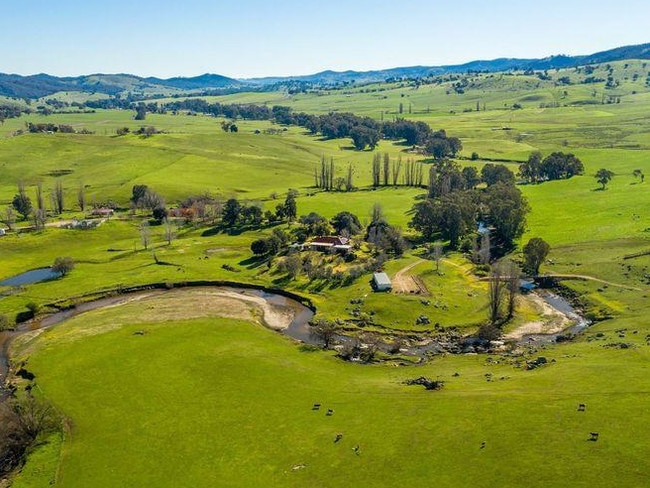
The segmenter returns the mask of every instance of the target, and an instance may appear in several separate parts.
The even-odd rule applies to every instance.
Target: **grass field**
[[[45,486],[56,477],[56,486],[340,486],[353,484],[431,486],[644,486],[650,473],[646,461],[650,448],[648,397],[648,298],[650,255],[634,256],[650,249],[650,191],[631,174],[637,168],[650,173],[648,111],[650,99],[639,62],[613,63],[620,85],[607,91],[602,84],[557,85],[563,75],[577,81],[585,74],[561,70],[548,82],[524,75],[477,75],[462,95],[451,91],[452,82],[414,87],[404,83],[372,85],[288,96],[283,93],[251,93],[212,98],[222,102],[281,104],[316,114],[337,110],[387,118],[395,117],[402,102],[405,117],[421,120],[462,139],[465,158],[475,151],[484,159],[525,160],[532,150],[574,152],[585,163],[586,174],[569,180],[519,186],[532,207],[523,241],[539,235],[553,246],[542,271],[582,276],[564,283],[581,295],[593,315],[611,318],[595,325],[576,341],[535,352],[552,360],[547,366],[528,372],[515,365],[529,357],[466,355],[437,357],[423,366],[402,368],[344,363],[325,352],[306,352],[286,338],[251,323],[221,318],[149,317],[149,302],[88,313],[14,346],[17,359],[26,358],[40,391],[71,421],[64,439],[54,436],[33,453],[14,487]],[[145,123],[166,131],[150,138],[114,135],[116,127],[139,128],[129,111],[10,118],[0,128],[0,210],[9,204],[21,179],[32,197],[38,180],[49,193],[62,169],[73,171],[60,177],[66,189],[66,219],[81,216],[74,202],[79,184],[86,185],[90,201],[114,200],[126,207],[134,184],[147,184],[173,204],[188,196],[207,192],[274,207],[291,187],[298,189],[298,216],[313,211],[329,217],[344,209],[354,212],[367,224],[373,204],[380,203],[388,220],[408,233],[409,211],[424,191],[404,188],[370,189],[372,152],[350,150],[350,140],[321,140],[291,126],[280,135],[254,134],[271,126],[266,122],[237,121],[239,133],[225,134],[214,117],[148,114]],[[184,225],[171,245],[165,244],[162,227],[152,226],[152,250],[143,250],[137,228],[142,216],[122,213],[91,232],[46,227],[45,231],[13,233],[0,239],[0,279],[52,263],[57,256],[71,255],[78,264],[64,279],[32,285],[0,299],[0,312],[13,317],[30,303],[74,302],[84,295],[132,285],[197,280],[224,280],[283,287],[312,299],[319,317],[349,319],[352,299],[364,298],[361,309],[388,330],[418,332],[413,320],[424,312],[435,323],[471,331],[486,318],[485,283],[475,280],[461,255],[447,256],[438,275],[428,260],[411,269],[429,289],[432,306],[424,306],[420,296],[370,293],[367,274],[345,288],[310,282],[303,275],[293,282],[251,257],[250,242],[271,232],[271,228],[230,234]],[[326,193],[313,189],[313,171],[322,156],[335,159],[339,175],[352,163],[358,191]],[[28,121],[62,123],[96,132],[92,135],[32,134],[10,136]],[[424,375],[447,382],[439,393],[402,385],[404,380]],[[421,258],[421,248],[385,265],[390,276]],[[593,176],[602,167],[616,174],[603,192]],[[378,151],[409,158],[403,147],[382,140]],[[330,417],[310,409],[317,401],[336,412]],[[517,321],[529,320],[533,311],[525,307]],[[599,442],[587,441],[592,430],[601,433]],[[620,97],[620,103],[603,103],[606,96]],[[587,403],[587,412],[576,412],[577,403]],[[604,78],[604,66],[594,74]]]

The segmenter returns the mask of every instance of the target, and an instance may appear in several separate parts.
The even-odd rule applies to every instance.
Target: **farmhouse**
[[[307,248],[310,250],[316,250],[326,252],[337,252],[343,254],[347,254],[353,248],[349,243],[349,239],[341,236],[323,236],[319,237],[316,237],[307,244]]]
[[[381,272],[379,273],[374,273],[371,284],[375,291],[390,291],[392,288],[392,284],[390,279],[386,273]]]
[[[110,208],[101,207],[103,208],[96,208],[92,210],[91,215],[96,217],[100,217],[109,218],[113,215],[114,211]]]

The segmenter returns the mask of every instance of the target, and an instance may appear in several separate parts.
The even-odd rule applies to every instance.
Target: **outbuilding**
[[[524,294],[532,292],[536,287],[535,283],[532,281],[521,279],[520,278],[519,284],[520,292]]]
[[[386,273],[382,272],[378,273],[374,273],[372,280],[372,286],[375,291],[390,291],[392,288],[392,284],[390,279]]]

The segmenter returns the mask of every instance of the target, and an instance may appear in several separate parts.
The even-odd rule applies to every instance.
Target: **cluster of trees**
[[[505,324],[513,317],[515,312],[516,298],[519,290],[520,270],[516,264],[509,260],[505,259],[492,264],[488,287],[488,306],[489,322],[491,326],[499,326]]]
[[[551,180],[567,179],[573,176],[584,174],[584,167],[582,162],[574,155],[570,153],[566,154],[562,152],[554,152],[542,159],[542,154],[538,151],[531,153],[527,161],[519,166],[519,174],[522,179],[529,183],[538,183]]]
[[[238,132],[238,126],[232,121],[224,121],[221,123],[221,127],[224,132],[230,132],[234,133]]]
[[[286,247],[289,242],[289,238],[285,232],[278,228],[274,228],[270,237],[254,240],[251,244],[251,250],[255,255],[262,256],[273,256],[279,253],[282,249]]]
[[[224,226],[229,228],[242,225],[259,226],[262,222],[264,218],[263,212],[261,206],[256,203],[248,204],[242,203],[235,198],[231,198],[224,203],[222,215],[222,222]]]
[[[468,166],[461,169],[459,165],[451,160],[442,159],[434,161],[429,167],[429,174],[428,187],[429,197],[442,196],[459,189],[473,189],[482,182],[489,186],[500,182],[511,184],[515,184],[515,174],[504,165],[488,163],[482,167],[480,174],[475,167]],[[387,153],[382,154],[376,153],[373,158],[371,169],[372,187],[404,185],[411,187],[425,187],[425,163],[408,159],[404,163],[401,157],[392,160]],[[355,188],[353,182],[354,169],[349,165],[346,177],[335,177],[336,168],[333,159],[328,162],[322,157],[320,166],[316,167],[314,172],[315,186],[325,190],[350,191]]]
[[[409,159],[403,164],[401,156],[394,160],[385,152],[382,157],[379,153],[374,155],[372,165],[372,186],[375,187],[392,185],[393,186],[402,185],[412,187],[421,187],[423,183],[424,166],[422,162],[416,161]]]
[[[21,116],[26,109],[18,105],[14,104],[0,104],[0,123],[4,123],[5,120],[11,118],[16,118]]]
[[[403,237],[400,229],[389,224],[384,216],[382,208],[380,204],[374,204],[372,212],[371,220],[366,229],[365,238],[366,242],[373,245],[379,250],[386,253],[392,254],[398,257],[402,255],[406,249],[406,242]]]
[[[449,241],[450,248],[457,249],[465,240],[470,250],[477,237],[478,222],[483,223],[490,231],[492,244],[499,253],[504,253],[513,247],[515,239],[521,236],[525,228],[526,216],[529,210],[528,203],[514,183],[512,173],[501,170],[489,169],[488,174],[499,173],[502,177],[490,181],[485,189],[475,189],[478,174],[473,171],[459,168],[457,164],[448,161],[432,165],[430,173],[429,193],[427,199],[416,204],[413,209],[413,217],[408,226],[421,232],[424,238],[430,241],[441,239]]]
[[[454,137],[448,137],[444,130],[434,131],[425,122],[416,122],[400,118],[393,121],[377,121],[369,117],[364,117],[349,113],[334,112],[321,115],[314,115],[301,112],[293,112],[289,106],[268,106],[248,104],[228,104],[212,103],[199,99],[189,99],[187,100],[170,102],[164,106],[164,110],[178,111],[183,110],[223,117],[233,120],[239,118],[253,120],[270,120],[280,124],[305,127],[313,134],[319,134],[329,139],[350,137],[356,149],[375,148],[380,139],[403,140],[409,145],[421,147],[425,153],[437,158],[455,157],[462,148],[460,140]]]
[[[149,137],[153,135],[163,132],[157,129],[153,126],[141,126],[141,127],[134,131],[134,134],[143,136],[144,137]],[[129,132],[128,131],[125,133],[121,134],[118,132],[118,135],[124,135]],[[117,130],[119,131],[120,129]]]
[[[42,182],[38,182],[35,187],[36,190],[35,195],[36,206],[35,208],[31,198],[27,195],[26,188],[22,181],[18,183],[18,192],[14,196],[10,206],[6,208],[3,220],[11,229],[16,220],[16,212],[21,216],[23,221],[25,221],[32,217],[35,228],[40,230],[44,227],[48,213],[46,208],[45,193],[43,189]],[[61,214],[64,209],[64,188],[61,180],[56,180],[54,187],[50,192],[50,205],[54,214]],[[85,187],[81,184],[78,195],[81,209],[84,201],[85,203]]]
[[[336,171],[333,157],[328,162],[323,155],[319,166],[314,169],[314,178],[316,187],[326,191],[351,191],[355,189],[354,182],[354,169],[351,163],[348,166],[346,175],[337,177],[335,175]]]
[[[133,209],[145,209],[151,211],[153,215],[158,221],[162,221],[168,214],[165,204],[164,198],[146,185],[134,185],[132,188],[132,195],[130,199],[131,205]]]
[[[284,201],[276,205],[275,212],[268,210],[264,213],[260,204],[255,203],[251,204],[241,203],[238,199],[234,198],[228,199],[223,206],[221,213],[221,219],[222,225],[226,228],[231,228],[244,225],[259,226],[265,220],[268,222],[295,221],[297,216],[297,209],[296,198],[298,194],[297,190],[290,189]]]
[[[86,129],[82,129],[77,132],[72,126],[65,124],[41,123],[35,124],[27,121],[26,125],[27,131],[31,133],[48,133],[52,132],[69,133],[90,134],[94,133]]]

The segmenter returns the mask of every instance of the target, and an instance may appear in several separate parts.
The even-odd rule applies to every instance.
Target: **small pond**
[[[21,286],[59,278],[61,274],[53,270],[49,267],[41,268],[28,271],[6,279],[0,282],[0,286]]]

